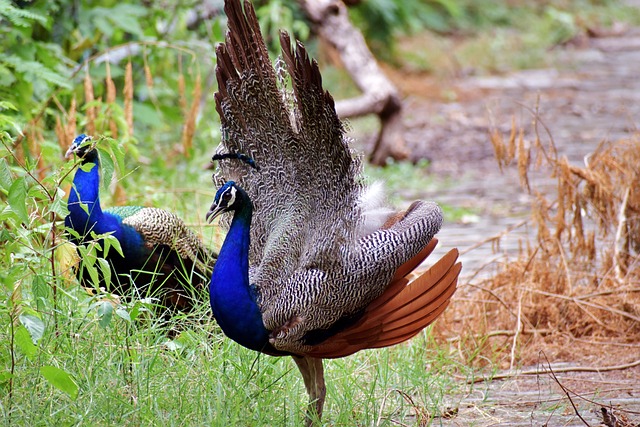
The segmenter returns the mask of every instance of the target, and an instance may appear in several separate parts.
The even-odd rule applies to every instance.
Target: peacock
[[[100,162],[98,150],[92,137],[82,134],[74,139],[66,154],[67,159],[75,155],[81,159],[81,164],[75,173],[68,201],[69,214],[65,218],[65,226],[70,230],[71,240],[76,244],[83,244],[94,240],[94,236],[110,233],[120,244],[122,255],[113,248],[103,253],[104,240],[99,241],[98,256],[104,256],[110,266],[110,281],[101,275],[101,287],[109,284],[110,290],[122,296],[137,295],[141,297],[153,297],[159,299],[160,305],[168,310],[167,314],[177,311],[190,311],[196,301],[205,295],[205,286],[210,276],[215,254],[207,250],[199,237],[186,226],[182,220],[173,213],[153,207],[121,206],[103,210],[100,203],[99,191],[100,179]],[[91,279],[87,269],[78,268],[78,277],[83,285],[90,287]]]
[[[326,395],[322,360],[347,356],[361,350],[384,347],[404,342],[420,332],[444,311],[455,291],[461,267],[456,249],[450,251],[430,268],[412,279],[412,273],[433,250],[443,218],[441,209],[434,202],[416,201],[405,211],[393,213],[381,201],[379,185],[366,185],[362,175],[360,158],[352,152],[331,96],[324,88],[316,60],[311,60],[300,41],[294,47],[287,32],[280,32],[282,54],[276,71],[272,65],[253,7],[248,1],[227,0],[224,7],[228,20],[227,40],[216,47],[218,89],[215,95],[216,109],[221,118],[222,138],[214,156],[220,166],[213,179],[219,187],[207,216],[208,222],[226,212],[233,213],[220,219],[229,229],[214,266],[209,289],[212,311],[224,334],[245,347],[271,356],[292,356],[301,373],[310,400],[307,410],[307,425],[320,420]]]

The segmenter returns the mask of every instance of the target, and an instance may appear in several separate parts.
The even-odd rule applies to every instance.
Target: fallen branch
[[[573,408],[575,413],[578,417],[585,425],[589,427],[591,425],[582,417],[573,401],[569,392],[567,388],[565,388],[563,384],[557,378],[549,360],[544,352],[541,354],[543,354],[547,363],[548,368],[551,375],[554,380],[562,390],[567,397]]]
[[[560,367],[554,368],[554,372],[560,373],[575,372],[597,372],[597,373],[628,369],[636,366],[640,366],[640,359],[626,364],[600,367],[583,367],[579,366],[565,367]],[[517,371],[510,371],[498,373],[489,378],[485,377],[480,377],[467,380],[467,384],[480,383],[478,382],[515,378],[520,376],[537,375],[543,374],[546,372],[537,368],[536,369]]]
[[[371,163],[381,166],[385,165],[388,157],[398,160],[407,159],[408,153],[403,135],[403,124],[401,119],[402,103],[396,88],[381,70],[361,33],[350,21],[345,4],[339,0],[298,0],[303,10],[313,24],[318,35],[336,49],[344,66],[356,85],[362,92],[361,96],[336,102],[336,110],[341,119],[372,114],[378,115],[381,125],[374,147],[369,156]]]

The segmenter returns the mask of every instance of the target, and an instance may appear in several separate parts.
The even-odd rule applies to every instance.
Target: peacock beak
[[[66,152],[65,155],[65,159],[69,159],[72,158],[75,152],[75,147],[71,146]]]
[[[227,210],[223,207],[219,205],[214,202],[211,206],[209,210],[206,215],[206,220],[209,224],[210,223],[216,218],[226,211]]]

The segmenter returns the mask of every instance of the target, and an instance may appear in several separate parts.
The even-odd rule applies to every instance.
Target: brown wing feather
[[[416,267],[425,260],[432,252],[437,244],[438,240],[436,238],[432,238],[428,245],[419,253],[407,262],[400,266],[393,277],[391,282],[382,295],[375,300],[367,307],[367,311],[372,311],[382,305],[386,304],[389,300],[393,298],[406,287],[409,282],[408,275],[410,275]]]
[[[392,283],[383,294],[369,305],[360,321],[323,342],[305,355],[314,357],[331,358],[343,357],[364,349],[385,347],[403,342],[411,338],[431,323],[444,311],[456,289],[457,281],[462,265],[457,263],[458,251],[454,248],[428,270],[407,285],[408,280],[406,276]],[[423,252],[430,253],[433,249],[430,244]]]
[[[397,269],[392,281],[400,280],[404,278],[411,273],[432,253],[436,246],[438,242],[437,238],[432,238],[428,245],[421,251],[411,259],[403,264]]]

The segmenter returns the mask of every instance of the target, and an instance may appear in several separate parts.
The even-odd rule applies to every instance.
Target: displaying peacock
[[[238,0],[225,1],[228,24],[227,41],[216,48],[218,89],[215,98],[224,136],[214,158],[220,160],[220,169],[213,179],[221,186],[207,215],[209,221],[227,211],[234,214],[214,268],[209,289],[212,311],[225,334],[245,347],[274,356],[292,355],[302,375],[309,396],[308,425],[321,418],[325,395],[323,359],[343,357],[365,349],[384,347],[400,343],[416,335],[443,312],[455,291],[460,268],[457,250],[452,250],[429,269],[412,280],[408,277],[434,249],[443,214],[435,203],[416,201],[404,212],[392,214],[377,201],[378,186],[364,186],[359,159],[351,153],[331,95],[323,89],[318,64],[310,59],[299,41],[293,49],[288,33],[281,33],[282,56],[293,90],[291,94],[272,67],[252,4]]]
[[[81,134],[75,138],[67,152],[66,157],[77,155],[82,163],[75,173],[68,201],[69,214],[65,217],[65,226],[75,231],[70,239],[75,243],[82,244],[91,241],[95,236],[110,233],[118,240],[122,251],[122,256],[113,247],[105,254],[111,270],[109,285],[111,291],[124,296],[156,297],[161,305],[172,311],[188,311],[193,307],[194,299],[202,297],[213,265],[214,255],[205,248],[200,238],[187,227],[182,220],[172,213],[158,208],[134,206],[121,206],[103,210],[100,203],[99,191],[100,181],[100,163],[98,151],[91,137]],[[91,280],[87,269],[79,268],[78,275],[83,285],[90,286]],[[103,256],[104,241],[100,241],[98,256]],[[101,285],[105,287],[107,279],[102,274]]]

